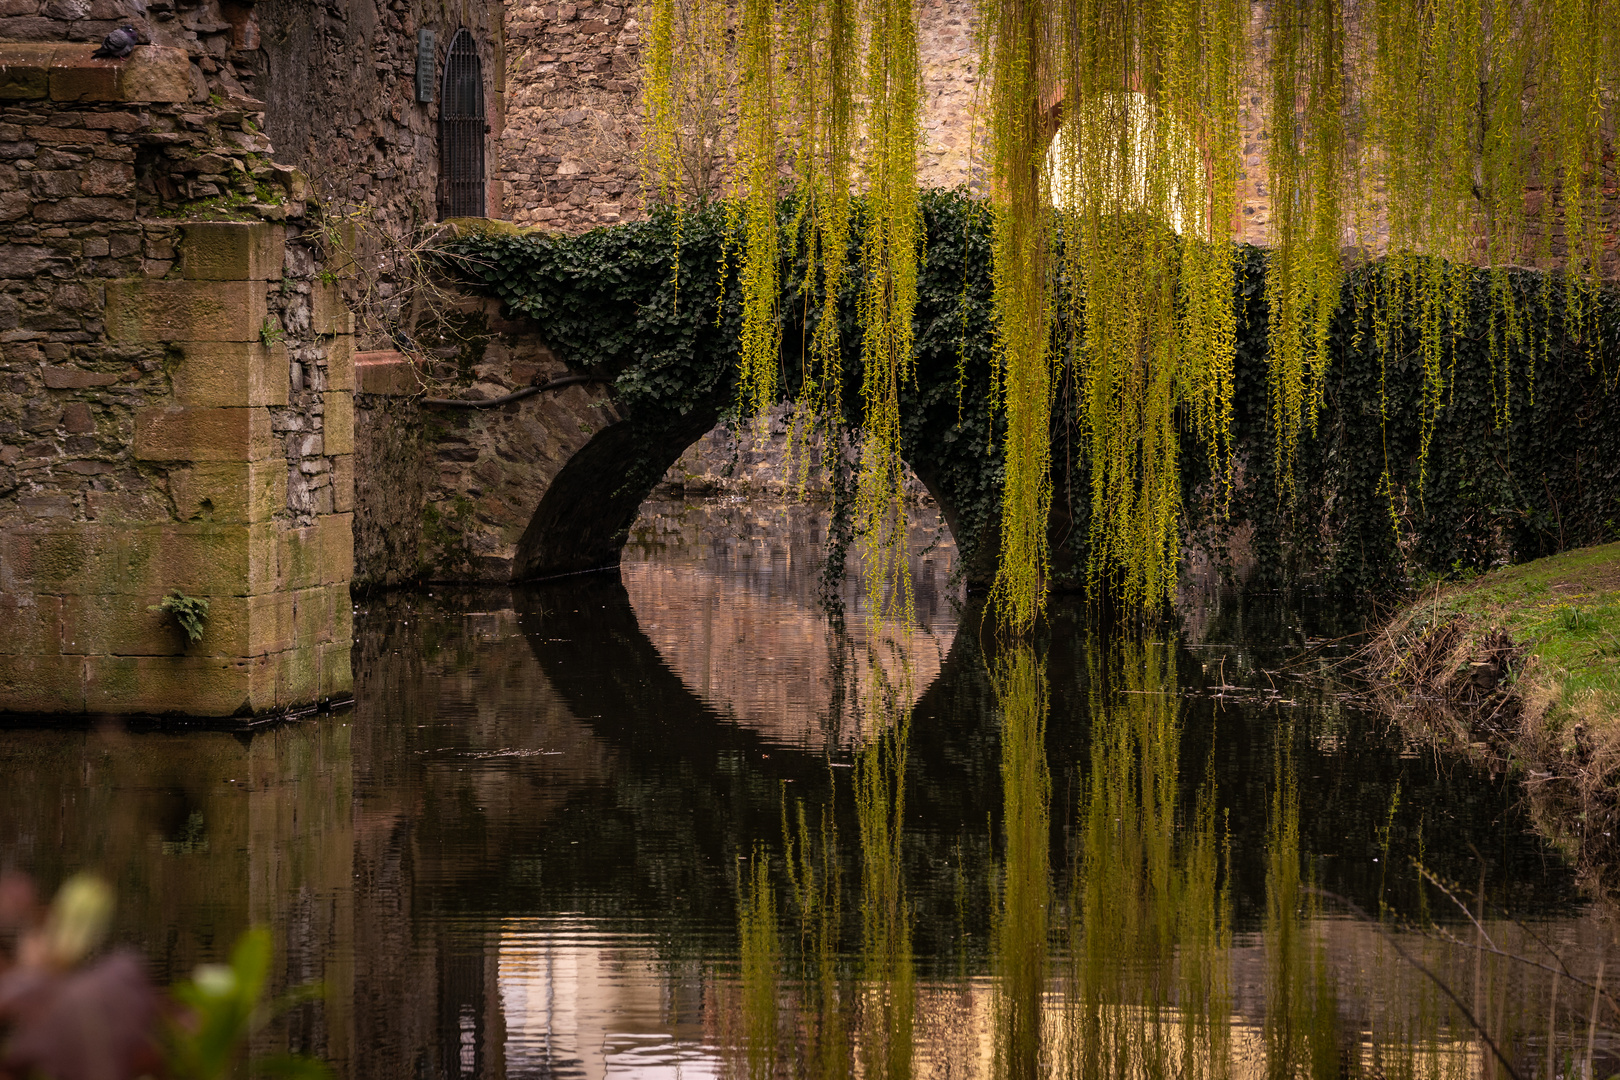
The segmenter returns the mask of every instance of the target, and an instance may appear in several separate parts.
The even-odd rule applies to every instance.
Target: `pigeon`
[[[102,44],[90,55],[97,58],[124,58],[130,55],[139,40],[136,30],[132,25],[125,25],[109,33],[104,39]]]

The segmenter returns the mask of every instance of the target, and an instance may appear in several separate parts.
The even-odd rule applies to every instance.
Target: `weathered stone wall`
[[[496,174],[498,137],[504,123],[505,47],[501,4],[487,0],[264,0],[256,9],[256,46],[236,59],[241,70],[254,72],[256,90],[265,100],[266,127],[279,159],[306,172],[344,246],[346,296],[358,315],[361,346],[368,349],[390,348],[400,327],[410,328],[409,285],[417,278],[410,254],[428,238],[439,217],[440,176],[438,123],[445,58],[458,28],[470,30],[485,77],[487,215],[504,216]],[[420,103],[415,96],[418,30],[433,30],[435,48],[433,102]]]
[[[425,420],[415,368],[407,357],[393,350],[356,353],[355,554],[355,588],[395,586],[415,581],[423,572],[421,541],[428,464],[423,436]]]
[[[146,46],[125,64],[89,59],[89,45],[0,45],[0,121],[12,131],[0,177],[4,222],[0,264],[0,590],[8,618],[0,644],[0,710],[182,712],[223,716],[291,706],[347,693],[352,486],[351,323],[331,282],[324,282],[301,223],[195,221],[159,213],[165,186],[183,199],[202,185],[254,188],[234,205],[245,216],[300,214],[295,171],[264,168],[277,189],[261,191],[245,159],[228,166],[218,148],[258,136],[252,115],[220,105],[194,112],[184,52]],[[203,638],[191,644],[168,615],[150,609],[173,589],[210,602]],[[222,210],[218,195],[204,193],[188,205]]]
[[[546,491],[559,472],[596,433],[621,419],[603,386],[580,383],[488,409],[438,408],[423,411],[423,436],[429,465],[421,513],[421,557],[428,579],[504,582],[510,580],[519,544]],[[468,387],[454,396],[491,399],[568,373],[526,322],[503,319],[496,301],[468,301],[467,333],[457,356],[441,360],[431,376],[443,381],[455,376]],[[618,478],[602,476],[603,495]]]
[[[641,122],[639,63],[640,29],[635,3],[513,0],[507,8],[508,55],[505,126],[500,145],[500,177],[508,220],[574,232],[642,216],[639,158]],[[974,180],[971,163],[974,118],[978,84],[975,0],[922,0],[919,9],[925,107],[922,181],[931,186],[951,187]]]

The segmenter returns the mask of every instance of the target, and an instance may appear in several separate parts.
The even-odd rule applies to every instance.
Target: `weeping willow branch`
[[[1180,553],[1178,430],[1191,425],[1203,439],[1222,508],[1233,486],[1232,411],[1237,282],[1234,245],[1245,140],[1264,137],[1264,174],[1246,178],[1270,203],[1266,299],[1269,416],[1280,461],[1277,499],[1293,500],[1295,448],[1314,436],[1350,259],[1388,259],[1377,286],[1355,289],[1357,348],[1365,325],[1386,364],[1413,356],[1421,366],[1419,497],[1433,434],[1452,400],[1456,342],[1469,335],[1490,341],[1497,422],[1505,426],[1534,379],[1513,380],[1510,355],[1546,352],[1549,329],[1528,317],[1501,268],[1528,263],[1563,271],[1564,327],[1606,364],[1592,298],[1614,269],[1612,147],[1620,106],[1620,24],[1599,0],[1273,0],[1256,11],[1238,0],[981,0],[994,258],[995,365],[989,392],[1006,419],[995,618],[1013,636],[1029,633],[1042,612],[1050,572],[1051,432],[1069,425],[1081,433],[1090,473],[1090,591],[1135,606],[1160,604],[1174,593]],[[863,374],[858,508],[873,612],[903,614],[898,389],[910,375],[919,237],[916,186],[921,102],[914,0],[649,0],[646,104],[654,188],[668,198],[692,35],[735,26],[740,78],[706,82],[711,100],[734,89],[744,322],[740,385],[748,409],[774,404],[780,351],[779,266],[783,242],[802,244],[819,289],[799,398],[815,428],[842,416],[842,357],[835,298],[856,274]],[[793,229],[781,230],[774,209],[786,175],[802,195]],[[1468,269],[1498,267],[1489,305],[1475,303]],[[1243,131],[1239,102],[1257,90],[1265,131]],[[865,190],[869,211],[855,221],[850,194]],[[1073,414],[1053,415],[1058,401],[1075,402]]]

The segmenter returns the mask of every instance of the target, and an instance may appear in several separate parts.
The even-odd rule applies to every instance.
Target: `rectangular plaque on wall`
[[[415,84],[416,100],[420,103],[431,103],[434,99],[433,87],[435,68],[435,32],[431,29],[418,29]]]

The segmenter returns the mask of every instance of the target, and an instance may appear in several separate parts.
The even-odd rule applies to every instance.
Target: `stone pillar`
[[[352,378],[343,362],[352,354],[352,319],[317,292],[311,298],[313,328],[325,343],[329,378],[324,397],[324,455],[340,455],[330,511],[298,516],[288,509],[289,455],[272,435],[272,410],[288,404],[290,373],[287,347],[267,308],[267,294],[283,285],[284,228],[266,223],[191,223],[183,226],[179,274],[107,281],[104,336],[111,347],[162,352],[170,391],[132,409],[130,460],[169,497],[131,500],[86,522],[0,524],[0,569],[8,627],[0,632],[0,711],[147,713],[221,717],[259,715],[347,696],[351,689],[352,467]],[[209,601],[202,638],[191,643],[171,615],[154,608],[173,591]]]

